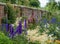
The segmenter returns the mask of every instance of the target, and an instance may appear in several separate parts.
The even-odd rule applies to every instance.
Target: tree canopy
[[[40,5],[40,4],[39,0],[30,0],[30,6],[37,7],[41,6]]]
[[[39,7],[40,7],[40,3],[39,0],[0,0],[0,2],[6,2],[4,3],[9,2],[13,4],[16,4],[28,6]]]
[[[54,0],[49,0],[49,1],[46,6],[46,10],[50,11],[51,12],[56,12],[54,11],[58,10],[58,6],[56,1]]]
[[[60,21],[59,18],[60,20],[60,2],[56,2],[55,0],[49,0],[49,1],[46,6],[45,8],[47,8],[45,9],[52,13],[52,18],[53,16],[57,18],[57,21]]]

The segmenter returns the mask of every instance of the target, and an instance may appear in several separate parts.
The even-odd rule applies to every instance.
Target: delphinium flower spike
[[[56,23],[56,18],[53,17],[51,20],[51,23]]]
[[[47,18],[43,19],[43,23],[46,24],[47,23],[47,19],[45,19]]]
[[[9,24],[5,24],[6,30],[7,33],[9,30]]]
[[[15,34],[17,33],[20,34],[22,33],[22,24],[20,20],[19,24],[16,29]]]
[[[24,20],[24,29],[26,36],[27,34],[27,22],[25,18]]]
[[[12,25],[10,23],[9,27],[9,31],[11,39],[12,38],[14,37],[14,29]]]
[[[24,28],[27,28],[27,22],[25,18],[24,21]]]

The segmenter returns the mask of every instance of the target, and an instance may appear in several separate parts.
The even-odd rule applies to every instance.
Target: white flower
[[[48,23],[44,25],[45,28],[49,28],[50,26]]]

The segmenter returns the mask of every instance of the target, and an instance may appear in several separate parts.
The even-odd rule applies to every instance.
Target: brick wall
[[[2,5],[0,5],[0,23],[1,25],[1,20],[4,15],[4,6]]]
[[[23,16],[27,16],[29,18],[33,13],[34,15],[35,20],[37,17],[39,21],[41,18],[42,20],[42,16],[44,12],[43,10],[39,10],[36,8],[31,8],[23,6],[16,6],[14,5],[15,10],[17,7],[19,9],[19,13],[18,13],[17,17]],[[7,5],[0,4],[0,23],[1,25],[1,20],[4,15],[4,6],[5,6]]]
[[[23,16],[25,16],[29,18],[32,14],[32,10],[27,8],[24,8],[23,13],[24,13]]]

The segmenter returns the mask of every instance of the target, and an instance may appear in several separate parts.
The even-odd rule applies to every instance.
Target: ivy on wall
[[[15,9],[13,5],[9,3],[6,3],[6,5],[4,9],[4,13],[8,16],[3,17],[2,21],[4,22],[2,23],[6,23],[11,24],[15,23],[16,19],[16,17],[18,13],[19,12],[17,8]]]

